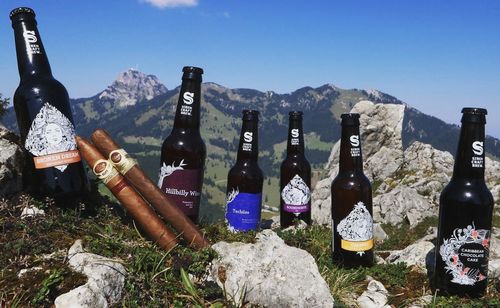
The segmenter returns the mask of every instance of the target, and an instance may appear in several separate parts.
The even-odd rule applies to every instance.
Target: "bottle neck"
[[[40,34],[37,28],[37,24],[34,18],[27,18],[22,20],[13,22],[12,26],[14,30],[15,41],[17,58],[19,74],[21,79],[34,75],[40,75],[52,77],[52,74],[48,59],[46,55],[40,35]]]
[[[458,148],[455,160],[453,176],[455,178],[462,178],[479,179],[484,180],[485,160],[485,149],[484,145],[485,137],[485,125],[478,123],[469,123],[465,122],[462,124]]]
[[[289,123],[288,137],[287,146],[287,155],[291,155],[304,154],[304,138],[302,126],[302,118],[290,118]]]
[[[258,158],[258,122],[254,120],[243,120],[242,128],[241,132],[240,139],[237,156],[237,161],[244,160],[248,160],[257,162]]]
[[[340,151],[339,168],[339,172],[347,172],[356,171],[363,172],[363,165],[361,149],[361,142],[359,132],[359,126],[355,125],[343,125],[342,129]]]
[[[199,131],[200,125],[200,113],[201,91],[201,81],[188,79],[183,79],[179,96],[174,124],[174,129],[177,128],[191,129]]]

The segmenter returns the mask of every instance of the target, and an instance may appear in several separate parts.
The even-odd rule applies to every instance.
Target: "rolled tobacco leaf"
[[[106,186],[113,194],[136,222],[148,236],[160,246],[167,250],[171,249],[177,244],[176,235],[172,233],[154,211],[114,167],[112,163],[105,158],[90,142],[79,136],[76,136],[76,142],[81,154],[98,178],[102,180]]]
[[[91,137],[92,141],[102,154],[108,157],[115,167],[128,181],[153,207],[163,218],[173,226],[190,245],[196,248],[203,248],[209,246],[210,242],[207,240],[196,226],[174,203],[169,200],[167,196],[144,172],[136,162],[136,161],[129,157],[126,151],[119,146],[104,129],[96,129]]]

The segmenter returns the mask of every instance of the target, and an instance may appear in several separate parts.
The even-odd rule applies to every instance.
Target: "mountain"
[[[263,92],[251,89],[230,89],[215,83],[203,83],[202,88],[202,106],[201,133],[207,145],[207,156],[203,199],[207,205],[224,204],[227,172],[234,162],[241,124],[241,113],[243,109],[255,109],[261,111],[259,143],[260,151],[259,164],[265,172],[264,193],[264,203],[272,210],[278,206],[279,166],[285,155],[288,119],[288,111],[301,109],[304,113],[304,127],[307,156],[313,167],[314,182],[321,177],[332,147],[340,136],[340,115],[351,110],[356,103],[367,100],[375,103],[405,105],[402,129],[402,142],[405,149],[415,140],[430,144],[436,149],[455,153],[458,140],[459,128],[420,112],[394,97],[376,90],[344,89],[328,84],[316,88],[304,87],[283,95],[272,91]],[[89,136],[96,127],[104,128],[131,153],[135,156],[149,175],[155,180],[158,175],[159,157],[162,140],[170,133],[178,97],[179,87],[169,90],[152,75],[147,75],[135,70],[128,70],[120,75],[106,90],[92,97],[71,100],[77,131],[84,136]],[[500,141],[488,136],[486,141],[489,155],[500,157]],[[16,126],[14,113],[11,108],[1,121],[12,130]],[[205,210],[221,215],[221,207],[209,207]]]
[[[98,95],[99,100],[104,101],[108,101],[120,107],[125,107],[134,105],[138,102],[146,101],[167,92],[167,88],[160,82],[156,76],[152,75],[147,75],[134,69],[131,69],[119,74],[116,80],[106,89]]]

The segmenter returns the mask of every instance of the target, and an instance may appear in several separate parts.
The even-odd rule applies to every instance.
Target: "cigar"
[[[154,211],[118,172],[111,162],[106,159],[90,142],[79,136],[75,136],[76,142],[81,154],[98,178],[101,179],[108,188],[119,201],[132,217],[151,239],[164,249],[169,250],[177,244],[176,235],[172,233]]]
[[[110,136],[104,129],[97,129],[91,136],[91,140],[103,155],[107,156],[117,169],[140,193],[166,221],[170,223],[192,247],[199,248],[209,247],[211,243],[207,240],[196,226],[174,203],[169,200],[167,196],[144,172],[134,160],[130,158],[126,151],[121,148]]]

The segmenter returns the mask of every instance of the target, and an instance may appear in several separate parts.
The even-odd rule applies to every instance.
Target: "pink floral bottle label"
[[[456,228],[449,239],[444,238],[443,244],[440,247],[439,253],[445,263],[446,272],[452,275],[451,282],[462,285],[468,285],[472,286],[481,281],[487,279],[488,262],[490,239],[490,231],[483,229],[476,229],[473,223],[465,228]]]

